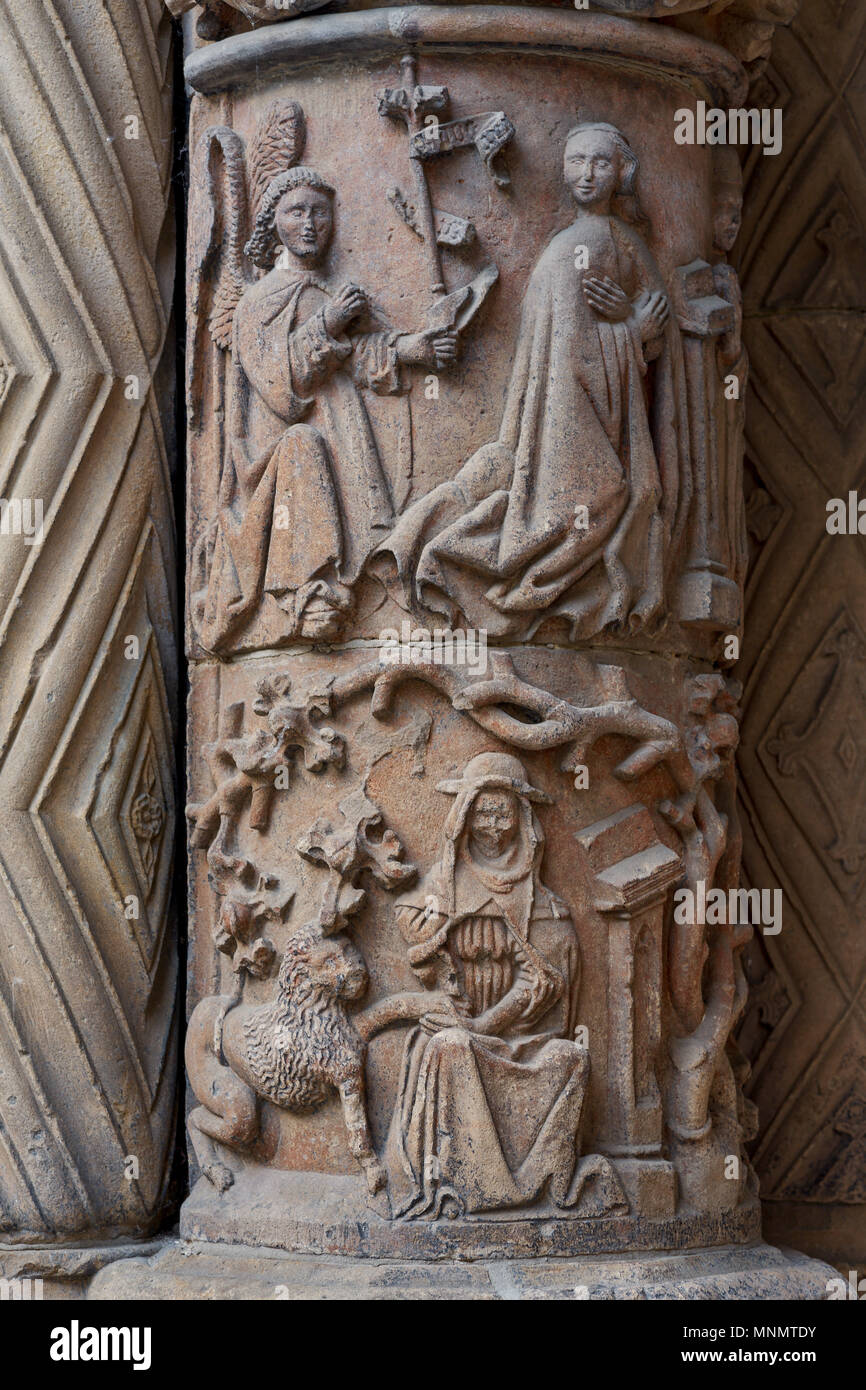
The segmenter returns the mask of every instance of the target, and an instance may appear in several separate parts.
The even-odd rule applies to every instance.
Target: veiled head
[[[514,792],[501,789],[492,789],[479,792],[475,798],[468,816],[468,827],[470,842],[473,847],[477,846],[487,858],[498,858],[509,848],[519,833],[520,821],[520,809],[518,799]]]

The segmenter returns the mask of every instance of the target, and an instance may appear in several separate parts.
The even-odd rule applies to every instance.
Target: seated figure
[[[577,937],[565,905],[541,882],[540,869],[544,839],[532,805],[550,799],[529,783],[521,762],[511,755],[486,753],[471,759],[459,779],[439,786],[456,799],[445,824],[445,851],[418,887],[397,904],[398,923],[414,970],[429,989],[436,986],[444,959],[456,983],[450,999],[439,988],[406,1041],[397,1098],[385,1155],[394,1216],[432,1219],[520,1207],[547,1193],[556,1207],[574,1207],[586,1177],[610,1166],[602,1158],[579,1162],[578,1132],[589,1073],[589,1052],[574,1039],[580,961]]]

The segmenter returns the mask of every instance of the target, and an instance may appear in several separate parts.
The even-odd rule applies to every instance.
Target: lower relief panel
[[[758,1233],[754,1183],[741,1147],[754,1125],[741,1091],[747,1069],[730,1038],[746,996],[739,954],[750,934],[724,906],[737,883],[739,857],[730,762],[737,742],[736,694],[722,676],[671,660],[618,653],[616,660],[549,648],[466,652],[364,648],[198,667],[192,685],[190,1024],[187,1045],[191,1135],[199,1177],[181,1216],[184,1236],[302,1250],[414,1256],[573,1253],[687,1247],[753,1239]]]

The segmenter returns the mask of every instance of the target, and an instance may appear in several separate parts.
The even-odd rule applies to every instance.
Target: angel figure
[[[264,187],[245,256],[267,273],[244,287],[233,307],[227,440],[216,519],[199,548],[193,584],[193,621],[203,647],[217,653],[233,648],[239,631],[265,607],[283,610],[282,639],[330,640],[337,636],[353,606],[352,588],[366,559],[393,523],[393,502],[363,393],[400,394],[408,390],[407,366],[448,367],[457,355],[457,333],[452,330],[401,332],[376,324],[366,292],[357,285],[339,282],[326,267],[334,231],[334,188],[316,171],[300,165],[278,172]]]

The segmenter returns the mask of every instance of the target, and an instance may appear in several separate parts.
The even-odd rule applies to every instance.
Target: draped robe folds
[[[453,898],[449,889],[450,870],[442,862],[398,906],[399,927],[412,952],[412,940],[438,935],[452,961],[473,1018],[492,1010],[500,1015],[500,1034],[472,1032],[472,1023],[429,1034],[420,1026],[411,1029],[405,1044],[398,1094],[386,1149],[386,1162],[395,1217],[438,1219],[448,1199],[463,1215],[513,1208],[535,1202],[547,1189],[555,1207],[574,1208],[588,1176],[600,1176],[618,1188],[607,1161],[599,1156],[578,1160],[578,1132],[589,1070],[588,1052],[574,1041],[579,977],[579,950],[576,934],[564,904],[537,880],[535,869],[508,891],[491,892],[465,855],[457,870]],[[452,900],[457,912],[431,916],[430,903],[446,904]]]
[[[243,295],[235,313],[228,454],[221,483],[218,516],[198,565],[207,575],[205,590],[199,592],[198,633],[205,648],[219,650],[242,622],[252,616],[266,593],[274,596],[296,630],[309,597],[322,595],[336,608],[346,607],[363,564],[393,520],[391,496],[360,387],[385,395],[405,391],[396,351],[397,332],[384,331],[333,338],[324,325],[324,309],[332,294],[327,281],[302,272],[275,268]],[[276,525],[275,508],[285,508]]]
[[[403,605],[445,615],[454,625],[460,618],[497,636],[531,636],[545,617],[559,613],[569,621],[573,641],[609,628],[637,628],[660,617],[664,605],[667,561],[677,548],[691,494],[685,381],[679,332],[672,320],[656,345],[651,390],[646,389],[647,365],[634,307],[665,286],[648,248],[634,229],[616,217],[585,214],[553,238],[537,262],[526,291],[513,369],[498,440],[479,449],[449,482],[440,485],[406,512],[374,558],[374,570],[392,590]],[[585,275],[615,279],[632,301],[633,312],[625,322],[607,323],[585,302],[582,285]],[[575,269],[575,251],[588,248],[589,270]]]

